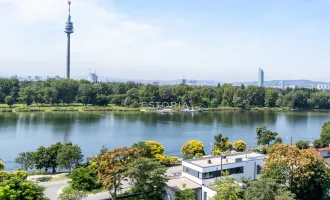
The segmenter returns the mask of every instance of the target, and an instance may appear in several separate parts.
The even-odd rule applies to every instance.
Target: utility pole
[[[290,143],[292,147],[292,141],[293,137],[291,135],[290,138]]]

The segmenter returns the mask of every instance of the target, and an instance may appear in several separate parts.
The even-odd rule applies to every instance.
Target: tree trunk
[[[52,168],[52,174],[55,174],[56,172],[56,167],[54,165]]]

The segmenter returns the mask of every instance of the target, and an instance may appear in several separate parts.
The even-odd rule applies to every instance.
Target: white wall
[[[329,157],[330,155],[328,155],[328,152],[330,151],[320,151],[320,155],[323,157]]]
[[[189,174],[185,172],[182,172],[182,176],[187,178],[197,183],[198,184],[202,185],[202,179],[200,179]]]
[[[211,200],[213,196],[214,197],[216,195],[216,191],[213,190],[207,187],[203,186],[202,187],[202,200],[204,200],[204,196],[206,192],[207,198],[207,200]]]
[[[172,189],[168,187],[166,187],[165,190],[166,190],[166,194],[164,195],[163,200],[175,200],[175,191]]]

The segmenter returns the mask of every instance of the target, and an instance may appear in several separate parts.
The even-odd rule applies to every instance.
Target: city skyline
[[[260,65],[266,71],[265,80],[305,79],[328,82],[328,74],[318,72],[326,70],[330,64],[326,52],[330,52],[329,25],[330,15],[328,11],[330,7],[329,1],[319,0],[311,2],[275,0],[266,2],[216,1],[201,2],[196,0],[179,2],[171,0],[164,2],[145,0],[137,2],[124,1],[72,0],[75,6],[73,13],[77,32],[72,40],[74,45],[71,49],[72,58],[71,67],[72,76],[83,76],[92,68],[104,76],[147,79],[176,79],[184,76],[193,79],[221,80],[225,82],[256,80],[255,68]],[[66,39],[63,35],[63,22],[67,13],[66,1],[50,0],[42,3],[36,0],[16,1],[0,0],[0,22],[7,30],[0,33],[0,65],[5,71],[6,76],[17,74],[25,76],[32,74],[47,74],[51,76],[59,75],[64,77]]]

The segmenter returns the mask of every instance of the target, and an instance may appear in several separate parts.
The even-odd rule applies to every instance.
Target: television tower
[[[73,30],[73,23],[71,21],[71,16],[70,12],[71,12],[70,8],[71,4],[71,0],[68,0],[69,10],[68,20],[65,24],[65,31],[64,31],[67,35],[67,59],[66,74],[66,78],[69,79],[70,79],[70,33],[71,35],[74,31]]]

